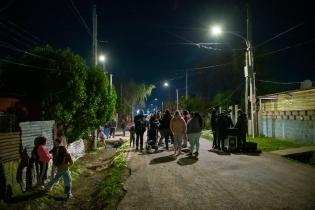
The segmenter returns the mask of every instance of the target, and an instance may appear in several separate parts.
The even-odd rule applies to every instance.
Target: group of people
[[[149,121],[147,121],[142,109],[134,118],[134,127],[129,128],[130,134],[130,146],[136,144],[136,150],[143,150],[144,143],[143,139],[145,131],[148,129],[148,141],[152,141],[159,146],[163,146],[163,141],[164,139],[165,149],[169,151],[169,143],[174,144],[174,154],[177,156],[181,154],[181,149],[187,147],[188,139],[190,144],[190,151],[189,155],[193,155],[198,156],[199,152],[199,140],[203,126],[203,122],[202,118],[198,112],[194,112],[190,113],[186,110],[182,111],[176,110],[173,115],[169,110],[165,110],[164,114],[159,113],[155,113],[150,116]]]
[[[34,142],[35,146],[32,152],[32,158],[36,164],[39,164],[40,168],[38,175],[37,183],[43,190],[50,191],[54,185],[58,182],[58,180],[62,177],[64,181],[64,192],[68,198],[72,197],[71,189],[72,187],[72,181],[71,174],[69,168],[73,163],[71,156],[64,145],[63,146],[60,138],[55,139],[54,143],[54,147],[49,151],[46,145],[47,141],[46,137],[41,136],[36,138]],[[52,166],[52,173],[51,180],[46,182],[48,178],[47,173],[48,166],[51,159],[53,163]]]
[[[229,136],[229,129],[234,128],[234,129],[235,130],[233,134],[234,136],[236,131],[237,139],[237,149],[241,150],[245,150],[246,142],[246,137],[248,125],[247,124],[247,117],[245,113],[241,110],[238,110],[238,116],[236,124],[234,126],[231,116],[231,110],[225,111],[218,113],[218,109],[214,108],[211,113],[211,126],[213,137],[213,143],[212,147],[215,149],[223,150],[224,148],[224,141],[227,137],[228,134]]]

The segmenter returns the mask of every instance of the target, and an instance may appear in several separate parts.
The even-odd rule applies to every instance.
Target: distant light
[[[154,100],[157,101],[159,99],[155,98]]]
[[[211,34],[215,36],[218,36],[222,34],[222,30],[220,26],[213,26],[211,29]]]
[[[167,87],[169,86],[169,83],[168,82],[164,82],[164,86]]]
[[[102,62],[106,62],[106,56],[104,55],[100,55],[99,57],[99,61]]]
[[[140,112],[139,108],[136,112],[138,115]]]
[[[152,106],[153,106],[153,104],[149,104]]]

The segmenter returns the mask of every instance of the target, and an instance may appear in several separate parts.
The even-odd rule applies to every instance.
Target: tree
[[[116,96],[114,88],[110,91],[108,75],[103,72],[100,68],[94,68],[90,70],[83,59],[69,50],[54,49],[49,46],[44,48],[36,48],[30,53],[26,54],[21,59],[11,60],[7,61],[11,65],[5,65],[6,71],[1,74],[6,80],[5,84],[8,89],[13,88],[23,92],[23,94],[36,98],[40,98],[41,102],[43,116],[43,120],[54,120],[63,126],[66,135],[70,137],[70,141],[74,140],[81,136],[89,130],[93,129],[107,121],[112,117],[115,110]],[[15,77],[18,72],[19,77]]]
[[[128,90],[128,94],[123,94],[123,96],[118,98],[117,108],[118,112],[122,115],[126,115],[132,113],[133,113],[133,109],[138,105],[141,107],[144,107],[146,99],[150,95],[152,91],[155,87],[154,85],[147,85],[143,83],[136,83],[135,81],[129,80],[128,81],[124,81],[124,90]]]

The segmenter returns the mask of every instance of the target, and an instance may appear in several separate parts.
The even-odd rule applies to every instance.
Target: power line
[[[15,46],[11,44],[0,40],[0,46],[13,50],[19,52],[27,54],[35,57],[42,58],[42,59],[56,61],[55,59],[46,57],[32,53],[18,48]]]
[[[16,0],[13,0],[9,1],[7,5],[6,5],[2,8],[0,9],[0,13],[9,8],[15,1]]]
[[[257,48],[258,48],[273,40],[274,39],[275,39],[295,29],[300,27],[300,26],[304,25],[304,22],[302,22],[298,24],[278,34],[269,39],[266,40],[254,47]]]
[[[275,84],[284,85],[299,84],[304,83],[302,82],[279,82],[275,81],[263,80],[257,80],[261,82]],[[315,81],[312,81],[313,84]]]
[[[40,70],[55,71],[59,71],[58,69],[50,68],[41,67],[37,66],[30,65],[22,63],[18,63],[18,62],[11,61],[4,59],[0,59],[3,63],[4,62],[16,65],[25,67],[30,68],[38,69]]]
[[[34,39],[35,40],[40,42],[46,45],[47,45],[49,44],[45,41],[44,41],[28,31],[20,26],[7,19],[5,19],[2,17],[0,17],[1,20],[2,18],[2,20],[7,22],[8,23],[12,26],[16,28],[17,29],[18,29]],[[24,38],[26,37],[22,35]],[[5,26],[8,27],[10,26]],[[12,30],[14,30],[13,28]]]
[[[92,33],[86,22],[82,16],[81,15],[79,11],[72,0],[69,0],[71,4],[71,7],[76,15],[79,17],[79,21],[85,29],[88,34],[92,37]]]
[[[293,48],[298,47],[311,43],[315,41],[315,37],[314,39],[308,40],[303,42],[297,43],[293,45],[289,46],[276,50],[262,54],[256,57],[263,57],[269,55],[275,54],[282,51],[288,50]]]

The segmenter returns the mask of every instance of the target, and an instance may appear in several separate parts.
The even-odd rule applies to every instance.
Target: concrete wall
[[[268,137],[272,137],[286,140],[291,141],[297,141],[309,144],[315,144],[315,114],[314,109],[310,111],[282,111],[262,112],[264,111],[259,112],[259,117],[258,121],[259,127],[259,135],[263,135]]]

